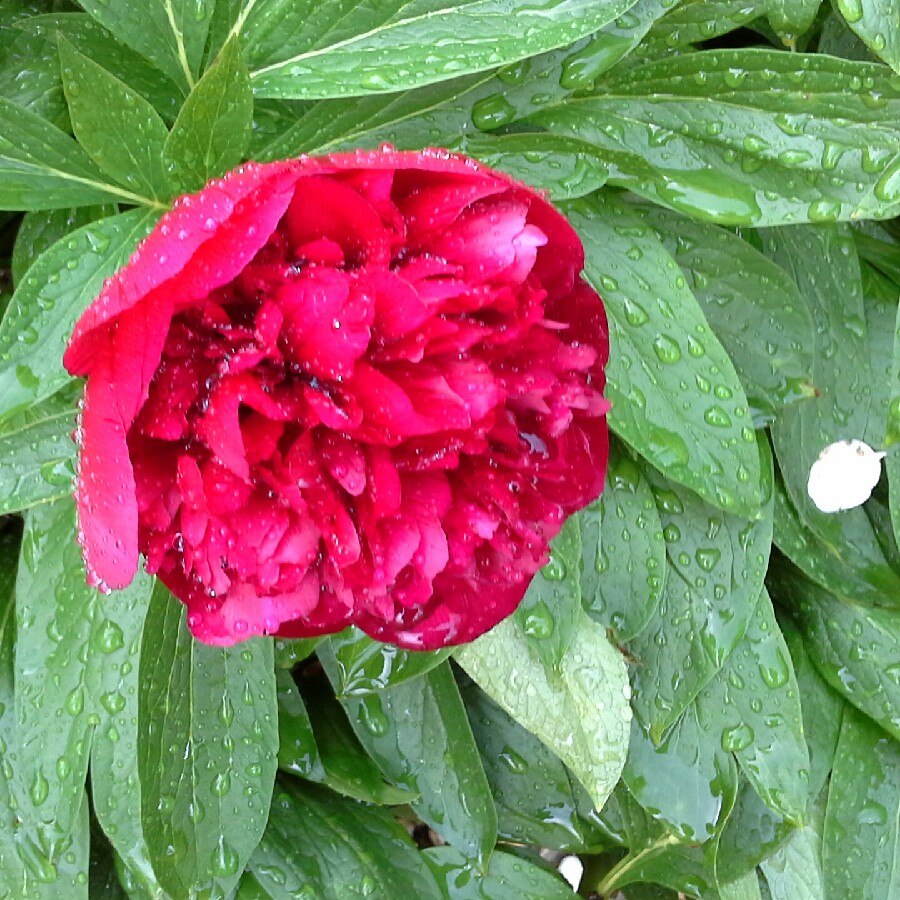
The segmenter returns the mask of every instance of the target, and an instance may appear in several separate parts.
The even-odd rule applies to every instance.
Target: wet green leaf
[[[697,698],[698,716],[707,734],[724,750],[734,754],[743,772],[767,805],[796,826],[803,822],[809,798],[809,775],[810,761],[804,733],[799,690],[790,655],[775,617],[770,598],[764,589],[742,639],[723,667]]]
[[[710,224],[694,222],[683,216],[658,207],[635,204],[632,208],[653,227],[680,267],[708,322],[726,350],[745,389],[755,425],[771,424],[777,411],[787,404],[810,398],[814,393],[812,382],[813,354],[813,322],[808,308],[791,278],[769,259],[732,232]]]
[[[889,506],[895,540],[900,544],[900,456],[895,445],[900,442],[900,307],[898,309],[893,331],[893,355],[891,376],[889,380],[890,390],[890,398],[884,443],[884,448],[893,448],[887,455],[884,463],[889,483]]]
[[[500,837],[517,844],[530,844],[562,850],[577,852],[617,842],[597,816],[584,789],[554,753],[536,737],[520,725],[473,683],[469,683],[462,688],[463,698],[497,811]]]
[[[91,222],[114,215],[116,211],[115,206],[110,204],[101,206],[89,206],[65,209],[41,210],[25,213],[17,231],[11,263],[14,284],[18,285],[36,258],[51,246],[74,230]]]
[[[900,618],[894,610],[861,607],[842,600],[782,564],[771,575],[771,588],[776,598],[791,609],[804,635],[804,642],[810,657],[825,680],[851,703],[879,723],[887,732],[900,740]]]
[[[319,780],[333,790],[353,799],[380,805],[400,805],[416,799],[418,791],[400,784],[394,785],[387,782],[382,771],[357,738],[351,726],[345,711],[332,694],[324,677],[302,681],[302,697],[312,728],[321,766],[311,765],[307,773],[302,773],[299,766],[293,766],[289,770],[312,780]]]
[[[346,698],[342,704],[358,739],[389,779],[419,795],[410,805],[417,815],[454,847],[470,858],[486,861],[497,839],[497,816],[483,767],[449,663],[445,662],[420,677],[386,689],[380,693]],[[327,651],[320,654],[320,660],[331,678],[337,673],[334,661]]]
[[[279,638],[275,637],[275,664],[276,668],[290,669],[310,656],[323,638],[321,637],[290,639],[292,638]]]
[[[822,865],[822,829],[820,823],[814,823],[798,829],[773,854],[763,861],[760,866],[772,900],[820,900],[830,895],[832,885],[824,879]],[[879,896],[876,894],[857,894],[857,896]]]
[[[577,198],[593,192],[605,183],[608,173],[606,165],[592,154],[589,146],[581,142],[544,135],[511,133],[499,135],[475,135],[465,138],[458,148],[464,153],[537,189],[547,191],[551,200],[557,201]]]
[[[63,84],[75,137],[100,170],[133,195],[161,201],[169,199],[175,193],[162,156],[168,132],[162,119],[150,103],[102,67],[77,51],[64,38],[59,37],[59,52]]]
[[[163,72],[185,92],[194,86],[199,71],[215,0],[165,0],[165,2],[109,3],[104,0],[84,0],[80,4],[96,21],[122,42]]]
[[[38,504],[60,499],[72,493],[76,449],[71,437],[75,422],[75,408],[73,399],[69,395],[63,402],[53,397],[0,425],[0,515],[22,510]]]
[[[334,681],[335,689],[339,696],[345,697],[379,691],[423,674],[446,660],[450,654],[450,650],[426,652],[404,650],[394,645],[375,641],[354,625],[338,634],[330,637],[328,643],[334,655],[336,666]]]
[[[321,782],[325,780],[326,774],[317,747],[311,721],[298,689],[291,675],[283,669],[277,669],[275,674],[277,687],[279,739],[278,748],[278,764],[281,769],[311,780]]]
[[[424,0],[412,6],[397,0],[366,8],[358,7],[352,19],[337,14],[337,0],[288,6],[273,0],[262,0],[250,11],[241,29],[253,66],[252,79],[255,94],[265,97],[318,98],[398,91],[518,61],[573,42],[602,28],[634,5],[634,0],[553,0],[536,9],[518,5],[510,16],[511,8],[500,0],[468,0],[451,4],[443,0]]]
[[[708,840],[721,830],[736,794],[738,777],[737,767],[730,753],[723,748],[714,731],[715,722],[706,721],[698,698],[681,715],[668,732],[663,742],[657,747],[637,719],[633,720],[628,756],[622,778],[632,796],[649,814],[662,823],[682,842],[699,844]]]
[[[581,592],[584,608],[596,621],[610,629],[616,641],[630,641],[649,623],[661,600],[666,578],[666,547],[655,499],[649,484],[637,464],[616,442],[611,441],[608,461],[607,482],[601,498],[573,517],[580,524],[582,549],[581,572]]]
[[[864,216],[885,219],[900,210],[900,157],[897,153],[900,89],[881,66],[840,60],[822,55],[787,54],[764,50],[743,49],[707,51],[670,57],[603,78],[594,93],[563,101],[525,119],[530,125],[591,143],[610,166],[610,181],[666,206],[703,220],[723,224],[760,226],[807,222],[831,222]]]
[[[690,487],[709,502],[739,515],[756,516],[760,505],[758,453],[744,392],[728,356],[710,329],[680,270],[651,230],[617,197],[607,191],[591,200],[578,200],[564,208],[586,247],[585,275],[605,301],[610,331],[610,357],[606,395],[614,404],[609,416],[610,426],[625,442],[672,479]]]
[[[491,855],[486,873],[481,871],[457,849],[450,847],[433,847],[422,854],[440,886],[446,900],[507,900],[513,896],[522,900],[576,900],[577,896],[561,877],[544,870],[516,856],[498,850]]]
[[[21,210],[39,210],[122,201],[137,203],[150,203],[146,199],[109,183],[91,159],[73,139],[37,114],[0,96],[0,209]]]
[[[55,43],[35,34],[28,34],[13,26],[18,17],[7,13],[8,4],[4,4],[4,8],[0,10],[0,95],[22,107],[26,108],[64,130],[68,130],[68,112],[60,81]],[[23,70],[28,73],[28,77],[22,77]]]
[[[266,831],[248,866],[254,882],[245,891],[243,881],[237,899],[270,898],[277,900],[289,896],[315,898],[319,900],[346,900],[353,897],[414,898],[418,900],[441,900],[441,893],[422,856],[412,843],[404,829],[387,813],[362,803],[342,798],[315,786],[286,780],[276,790]]]
[[[533,578],[513,617],[520,630],[531,640],[530,646],[544,667],[550,670],[558,670],[572,641],[577,624],[576,611],[581,607],[580,567],[582,560],[582,544],[579,518],[571,517],[550,545],[550,560]]]
[[[821,851],[827,897],[857,897],[887,898],[895,894],[900,872],[900,746],[869,719],[850,707],[845,709],[830,785]],[[810,894],[811,899],[823,894]]]
[[[759,445],[764,475],[763,489],[766,501],[762,520],[748,521],[715,509],[687,490],[666,479],[647,465],[640,466],[653,489],[666,543],[668,569],[662,601],[646,628],[627,646],[636,663],[632,671],[635,713],[657,744],[701,690],[716,675],[743,636],[753,616],[763,583],[771,544],[771,459],[762,440]]]
[[[767,8],[767,0],[683,0],[671,9],[667,15],[654,25],[648,37],[650,41],[668,47],[680,47],[705,41],[727,34],[764,15]]]
[[[240,163],[249,140],[253,108],[253,99],[249,81],[249,73],[236,40],[230,40],[188,96],[165,143],[162,162],[170,169],[170,178],[177,190],[187,192],[201,189],[211,178],[221,176]]]
[[[184,605],[157,582],[147,616],[141,653],[139,704],[138,770],[141,789],[141,820],[154,870],[165,890],[178,897],[194,891],[217,890],[226,894],[232,890],[265,829],[276,768],[277,726],[276,690],[271,639],[255,638],[231,647],[213,647],[194,641],[186,627]]]
[[[55,244],[35,261],[18,287],[0,326],[0,393],[4,398],[4,408],[0,418],[54,394],[72,380],[62,365],[62,355],[75,323],[100,290],[104,280],[129,258],[135,246],[152,228],[159,216],[159,211],[136,209],[84,226]]]
[[[57,60],[56,35],[61,34],[76,50],[97,63],[150,102],[166,122],[174,121],[183,94],[170,79],[155,67],[114,38],[112,34],[85,13],[65,12],[31,16],[19,21],[16,27],[30,35],[52,41],[53,59]],[[57,62],[55,74],[61,99],[65,101]]]
[[[813,24],[823,0],[767,0],[767,12],[769,23],[782,39],[783,43],[790,49],[796,49],[797,38],[805,33]]]
[[[896,0],[883,0],[877,3],[870,0],[836,0],[835,5],[849,27],[870,49],[874,54],[890,66],[896,72],[900,73],[900,2]]]
[[[619,777],[626,753],[631,712],[627,702],[630,695],[624,663],[618,651],[609,644],[602,629],[579,610],[571,644],[557,669],[547,669],[531,647],[534,638],[529,638],[512,618],[507,619],[475,641],[456,650],[455,657],[472,678],[515,719],[539,738],[567,764],[582,783],[598,808],[603,804]]]

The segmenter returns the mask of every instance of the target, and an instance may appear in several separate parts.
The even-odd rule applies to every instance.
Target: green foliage
[[[586,866],[581,893],[638,900],[845,900],[895,900],[900,866],[900,139],[900,4],[895,0],[563,0],[377,0],[4,0],[0,5],[0,657],[0,896],[15,898],[422,898],[426,900],[563,900],[576,896],[538,849],[577,854]],[[609,323],[610,454],[605,493],[567,521],[515,614],[469,646],[422,654],[375,642],[357,629],[309,640],[259,638],[226,650],[193,641],[180,604],[146,574],[109,598],[86,585],[70,497],[78,452],[72,440],[81,386],[60,365],[74,322],[175,199],[242,163],[381,145],[462,151],[545,192],[567,215],[586,246],[585,275],[604,299]],[[808,469],[825,445],[850,437],[887,451],[884,479],[865,506],[827,516],[807,496]]]

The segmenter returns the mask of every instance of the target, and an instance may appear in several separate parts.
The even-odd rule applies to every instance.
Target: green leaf
[[[587,40],[582,40],[563,50],[552,51],[492,72],[461,77],[393,95],[375,95],[311,104],[292,126],[253,155],[261,161],[280,159],[305,153],[322,153],[359,147],[374,148],[387,141],[401,149],[419,149],[426,145],[464,149],[471,136],[477,142],[479,133],[467,134],[474,127],[479,132],[492,132],[542,108],[545,104],[568,96],[572,92],[560,84],[567,60],[586,46]],[[589,155],[591,147],[579,141]]]
[[[46,119],[64,130],[68,130],[68,112],[60,80],[54,43],[34,34],[28,34],[14,27],[12,18],[0,11],[0,95],[22,107],[28,109]],[[28,73],[27,77],[22,77],[24,72]]]
[[[82,206],[119,200],[146,205],[152,201],[105,182],[105,178],[89,157],[71,137],[33,112],[0,96],[0,209],[23,210],[37,210],[71,206]]]
[[[807,222],[829,222],[861,217],[888,218],[900,210],[900,161],[897,125],[900,90],[881,66],[840,60],[822,55],[789,54],[765,50],[716,50],[673,56],[606,77],[593,93],[553,105],[527,119],[526,124],[591,143],[610,166],[610,183],[623,186],[653,201],[703,220],[722,224],[759,226]]]
[[[803,712],[803,728],[807,743],[810,761],[809,772],[809,800],[817,798],[822,791],[832,767],[841,724],[842,713],[845,703],[841,696],[832,689],[819,673],[811,661],[803,643],[803,637],[794,624],[783,622],[782,629],[793,660]]]
[[[467,857],[486,861],[497,840],[497,816],[483,767],[449,663],[445,662],[418,678],[387,689],[380,693],[348,698],[343,701],[350,723],[361,743],[390,780],[420,795],[411,805],[416,814],[448,842]],[[327,652],[320,652],[320,660],[330,677],[334,677],[336,668],[333,657]]]
[[[441,887],[446,900],[508,900],[513,897],[523,900],[577,900],[577,896],[560,876],[552,874],[516,856],[498,850],[491,855],[486,872],[480,870],[457,849],[450,847],[435,847],[427,849],[423,856]]]
[[[771,855],[790,835],[795,829],[764,804],[753,786],[746,779],[741,778],[735,803],[719,838],[716,866],[717,880],[726,883],[754,870],[761,861]]]
[[[275,638],[275,664],[276,668],[290,669],[310,656],[321,641],[323,637],[318,637],[293,639],[287,638]]]
[[[784,565],[773,572],[772,589],[778,599],[790,607],[804,635],[805,645],[810,657],[825,680],[851,703],[871,717],[896,738],[900,739],[900,619],[894,610],[868,609],[845,602],[791,571]]]
[[[298,689],[290,673],[282,669],[276,669],[279,738],[278,747],[278,765],[281,769],[311,780],[321,782],[325,780],[326,774],[319,753],[311,721]]]
[[[835,6],[841,14],[849,27],[873,52],[896,72],[900,73],[900,2],[896,0],[883,0],[877,3],[872,0],[836,0]]]
[[[889,506],[895,540],[900,544],[900,455],[896,450],[895,445],[900,442],[900,309],[899,307],[893,331],[893,348],[892,371],[888,382],[890,386],[890,400],[883,444],[885,448],[894,447],[887,455],[884,462],[889,484]]]
[[[547,135],[513,134],[465,136],[458,147],[462,152],[533,187],[547,192],[552,201],[574,199],[593,192],[605,183],[608,173],[606,165],[592,154],[589,146],[577,141]]]
[[[425,652],[404,650],[392,644],[386,644],[373,640],[354,625],[327,639],[334,657],[336,667],[333,679],[336,693],[341,697],[377,692],[423,674],[441,663],[449,657],[451,650]]]
[[[580,581],[583,607],[596,621],[610,629],[616,641],[629,641],[645,628],[661,602],[666,578],[666,546],[653,493],[639,466],[612,440],[609,451],[606,486],[600,498],[569,520],[580,522],[582,550]]]
[[[324,678],[304,680],[302,697],[313,729],[314,739],[324,771],[323,777],[318,766],[313,765],[305,776],[312,780],[317,779],[335,791],[353,799],[380,805],[396,805],[408,803],[418,797],[418,792],[403,785],[393,785],[386,782],[382,771],[354,734],[345,711],[332,694]],[[289,770],[300,775],[300,767],[295,765]]]
[[[696,698],[700,717],[705,722],[707,730],[722,748],[734,754],[743,772],[767,805],[790,822],[798,825],[803,822],[809,798],[809,775],[810,761],[804,733],[798,684],[787,647],[780,630],[767,591],[763,591],[743,638],[717,675]]]
[[[162,897],[162,891],[152,867],[150,854],[141,819],[141,788],[138,777],[139,691],[141,634],[153,586],[152,577],[139,572],[131,586],[125,590],[116,592],[115,598],[102,598],[104,617],[99,625],[100,673],[97,686],[92,696],[98,719],[93,737],[90,762],[92,807],[98,821],[121,861],[123,878],[135,894],[142,890],[151,897]]]
[[[60,499],[71,494],[75,473],[76,448],[71,436],[75,423],[75,405],[69,395],[62,403],[56,396],[0,425],[0,515],[23,510],[35,505]]]
[[[796,49],[796,40],[812,27],[823,0],[767,0],[767,13],[769,22],[774,30],[778,33],[785,45],[792,50]]]
[[[16,640],[15,594],[16,568],[22,529],[8,525],[0,533],[0,880],[0,894],[25,900],[55,900],[62,895],[77,900],[87,897],[88,839],[88,806],[82,790],[82,801],[70,838],[36,833],[25,826],[20,816],[20,800],[29,797],[28,787],[19,776],[27,774],[17,766],[20,739],[14,693]]]
[[[227,44],[187,98],[165,143],[163,160],[171,170],[170,178],[177,189],[185,192],[201,189],[211,178],[220,176],[240,163],[249,140],[253,113],[253,100],[249,79],[249,73],[236,39]]]
[[[720,512],[680,486],[663,478],[646,464],[641,467],[654,492],[666,543],[668,569],[662,601],[647,627],[627,646],[637,663],[632,671],[635,713],[657,744],[704,686],[709,683],[738,644],[751,621],[762,588],[771,544],[771,460],[764,442],[760,441],[765,503],[762,520],[749,521]]]
[[[70,500],[38,507],[28,512],[16,586],[18,632],[15,653],[15,748],[5,758],[16,778],[12,784],[16,812],[18,853],[27,867],[39,873],[52,872],[52,865],[70,868],[69,848],[84,845],[84,867],[87,863],[87,803],[84,787],[91,745],[96,728],[106,729],[112,721],[103,702],[119,683],[121,672],[134,654],[147,594],[148,579],[140,579],[120,595],[116,610],[106,609],[108,601],[88,586],[75,537],[75,509]]]
[[[714,39],[737,29],[765,14],[767,0],[682,0],[652,28],[648,39],[668,47],[679,47]]]
[[[633,722],[628,757],[623,773],[623,780],[634,799],[656,819],[661,822],[682,842],[699,844],[708,840],[722,829],[736,794],[738,781],[737,765],[716,736],[717,725],[714,716],[706,716],[699,698],[680,715],[658,748],[636,718]]]
[[[787,404],[813,396],[811,377],[813,365],[813,325],[811,315],[795,284],[784,271],[745,241],[731,232],[713,225],[692,221],[683,216],[661,208],[635,204],[633,208],[656,232],[678,264],[710,325],[726,350],[745,389],[755,425],[771,424],[777,411]]]
[[[816,823],[796,830],[781,847],[761,863],[761,869],[768,887],[771,900],[822,900],[831,893],[832,882],[824,877],[822,863],[822,828]],[[834,896],[880,896],[876,894],[852,893],[845,895],[839,893]],[[853,888],[858,892],[862,884],[856,882]],[[847,850],[846,844],[843,851],[845,861]]]
[[[719,884],[719,893],[722,900],[762,900],[759,881],[756,871],[750,871],[740,878],[734,881]]]
[[[895,285],[900,284],[900,254],[898,254],[898,242],[894,239],[886,240],[859,230],[854,230],[853,236],[859,257],[873,266],[893,281]],[[870,226],[876,223],[864,223]],[[890,236],[889,231],[885,236]]]
[[[778,547],[805,575],[830,592],[868,605],[898,608],[900,604],[900,577],[886,558],[878,540],[877,530],[868,516],[860,509],[841,514],[838,528],[831,528],[832,534],[825,540],[802,522],[781,479],[776,479],[774,540]]]
[[[141,819],[153,867],[164,889],[177,897],[201,890],[232,891],[265,829],[276,768],[277,726],[276,692],[271,639],[255,638],[232,647],[213,647],[194,641],[187,628],[183,605],[160,583],[156,583],[147,617],[141,656],[139,708],[138,771],[141,788]]]
[[[500,838],[519,844],[530,844],[561,850],[578,852],[617,842],[594,811],[584,788],[572,776],[557,756],[540,740],[517,723],[473,683],[469,682],[461,691],[496,808]]]
[[[99,219],[111,216],[117,212],[115,206],[109,204],[101,206],[89,206],[65,209],[42,210],[25,213],[17,231],[12,258],[12,268],[13,282],[18,285],[36,258],[53,244],[76,229]]]
[[[607,368],[607,396],[614,404],[609,416],[610,426],[623,440],[669,477],[691,488],[709,502],[737,514],[754,517],[760,511],[759,462],[745,395],[730,360],[708,325],[680,270],[650,229],[617,197],[607,191],[591,200],[578,200],[564,209],[584,242],[587,259],[584,274],[605,301],[610,331],[610,361]]]
[[[548,670],[558,670],[571,644],[578,621],[575,613],[581,606],[580,569],[582,558],[581,532],[578,518],[571,517],[551,544],[549,561],[533,578],[513,617],[521,632],[533,639],[530,645],[541,663]]]
[[[114,38],[112,34],[85,13],[58,13],[29,17],[17,23],[17,28],[37,37],[42,37],[56,45],[56,35],[60,34],[78,51],[96,62],[101,63],[106,70],[150,102],[167,122],[174,121],[179,106],[183,98],[181,92],[168,77]],[[61,97],[65,103],[58,65],[55,65],[55,73]],[[58,56],[54,48],[54,59]]]
[[[133,0],[127,3],[109,3],[104,0],[80,0],[80,5],[102,26],[164,73],[186,92],[193,87],[199,70],[215,0]]]
[[[900,873],[900,746],[867,718],[851,708],[846,707],[829,790],[821,852],[827,896],[836,898],[850,896],[884,898],[895,896]]]
[[[673,5],[665,0],[639,0],[629,10],[602,28],[583,49],[576,51],[566,62],[562,76],[564,86],[577,90],[590,88],[599,76],[613,67],[638,46],[653,24],[672,10]]]
[[[355,896],[411,898],[418,900],[441,900],[441,893],[422,856],[412,843],[404,829],[387,813],[364,804],[342,798],[314,786],[285,780],[276,790],[266,831],[248,866],[259,889],[238,890],[237,899],[263,897],[278,900],[287,896],[307,897],[319,900],[344,900]]]
[[[156,210],[136,209],[84,226],[55,244],[38,258],[18,287],[0,325],[0,393],[4,398],[4,409],[0,418],[54,394],[72,380],[61,363],[65,347],[76,321],[99,292],[104,281],[129,258],[136,245],[152,228],[159,216]]]
[[[475,641],[456,650],[455,658],[475,681],[520,723],[544,742],[577,775],[597,808],[602,806],[618,779],[626,755],[631,712],[627,702],[630,692],[622,656],[606,640],[603,630],[580,611],[571,644],[557,669],[547,669],[532,648],[532,642],[511,617]]]
[[[280,38],[278,47],[273,47],[275,62],[255,67],[252,75],[254,91],[258,96],[306,99],[399,91],[521,60],[571,43],[602,28],[635,4],[633,0],[552,0],[535,9],[520,5],[513,10],[500,0],[466,0],[450,4],[447,0],[421,0],[413,5],[397,0],[362,9],[349,21],[343,14],[338,1],[296,4],[288,11],[276,0],[262,1],[247,19],[242,31],[253,63],[262,55],[255,33],[264,30]],[[292,14],[297,25],[288,28],[284,17],[276,26],[274,18]]]
[[[168,133],[164,122],[150,103],[105,69],[77,51],[61,35],[58,40],[62,79],[75,135],[82,147],[103,172],[131,193],[162,201],[168,200],[174,193],[164,162],[163,153]]]

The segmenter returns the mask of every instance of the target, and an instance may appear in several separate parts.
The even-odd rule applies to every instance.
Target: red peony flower
[[[196,195],[181,198],[79,320],[64,357],[68,371],[88,378],[80,427],[81,459],[76,493],[80,539],[89,575],[98,584],[120,589],[132,580],[140,557],[188,607],[188,626],[201,641],[224,645],[263,633],[294,637],[336,632],[353,623],[375,638],[419,650],[472,640],[513,612],[566,517],[596,497],[603,487],[607,454],[606,402],[602,396],[609,335],[599,296],[580,279],[584,249],[566,220],[531,189],[467,159],[436,150],[414,153],[386,149],[241,167]]]

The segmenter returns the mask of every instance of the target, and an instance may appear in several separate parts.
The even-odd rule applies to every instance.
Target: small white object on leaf
[[[824,448],[811,468],[807,487],[808,493],[814,504],[823,512],[832,513],[854,508],[865,502],[870,496],[881,475],[881,460],[886,454],[882,451],[876,451],[862,441],[854,439],[835,442]]]
[[[568,883],[571,887],[573,891],[578,891],[584,870],[584,865],[578,856],[569,855],[562,858],[558,865],[558,870],[560,874]]]

